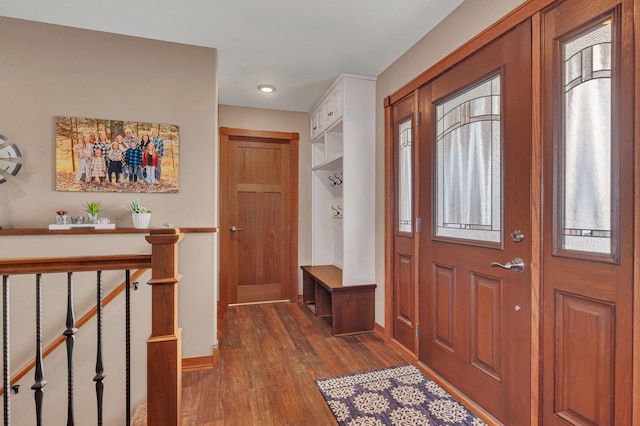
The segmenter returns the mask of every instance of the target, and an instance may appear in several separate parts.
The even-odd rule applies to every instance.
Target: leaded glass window
[[[496,75],[454,97],[436,105],[436,217],[435,232],[436,236],[474,240],[497,243],[501,241],[502,184],[501,177],[501,147],[500,76]]]
[[[412,142],[411,117],[399,123],[398,128],[398,220],[398,231],[401,232],[411,233],[413,217],[412,210],[413,188],[413,153]]]
[[[611,128],[611,66],[612,62],[611,41],[611,21],[607,22],[580,35],[562,45],[563,63],[563,159],[563,210],[562,249],[602,254],[611,254]]]

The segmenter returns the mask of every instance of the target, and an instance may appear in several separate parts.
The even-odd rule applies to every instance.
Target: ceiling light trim
[[[257,88],[261,93],[270,94],[274,92],[275,92],[276,88],[274,85],[264,84],[260,84],[262,85],[258,85]]]

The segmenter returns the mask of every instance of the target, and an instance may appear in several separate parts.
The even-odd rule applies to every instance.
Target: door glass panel
[[[607,21],[598,27],[590,30],[563,44],[563,107],[564,137],[563,143],[564,163],[563,220],[562,245],[563,249],[605,254],[611,254],[611,58],[611,22]]]
[[[398,164],[398,232],[412,233],[412,221],[413,217],[412,213],[413,175],[413,156],[412,141],[411,118],[408,118],[398,124],[398,142],[399,140]]]
[[[436,105],[436,186],[437,190],[435,236],[499,243],[501,240],[501,135],[500,94],[500,76],[497,75],[448,100]]]

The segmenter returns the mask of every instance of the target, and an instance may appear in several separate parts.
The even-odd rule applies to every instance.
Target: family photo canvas
[[[58,116],[56,120],[56,191],[108,192],[169,193],[177,192],[179,187],[179,154],[180,144],[179,129],[178,125],[115,120]]]

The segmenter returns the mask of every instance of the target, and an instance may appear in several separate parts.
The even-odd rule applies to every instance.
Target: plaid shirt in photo
[[[140,151],[136,148],[130,148],[125,152],[125,156],[126,164],[131,167],[136,167],[141,165],[142,163],[142,152]]]
[[[151,139],[151,142],[154,144],[155,150],[159,158],[162,159],[164,156],[164,142],[162,138],[158,136]]]

